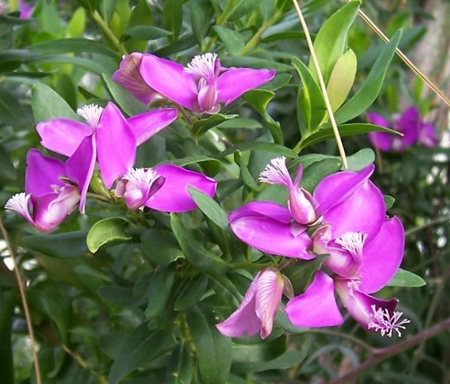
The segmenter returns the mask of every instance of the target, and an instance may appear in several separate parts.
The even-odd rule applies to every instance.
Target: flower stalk
[[[304,18],[300,7],[297,0],[292,0],[297,13],[301,24],[304,31],[308,46],[314,66],[316,70],[319,82],[320,87],[322,91],[327,110],[333,130],[335,137],[339,153],[342,160],[343,168],[348,170],[348,164],[345,151],[339,131],[328,95],[326,85],[322,73],[314,48],[313,44],[306,22]]]

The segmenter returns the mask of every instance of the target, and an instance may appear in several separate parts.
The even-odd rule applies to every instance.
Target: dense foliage
[[[365,361],[374,362],[356,376],[357,382],[441,383],[450,381],[449,285],[448,241],[449,231],[448,145],[443,126],[431,126],[430,113],[443,106],[394,54],[397,46],[409,55],[427,32],[421,23],[430,18],[415,2],[392,4],[310,0],[300,5],[311,33],[330,101],[347,156],[348,170],[340,156],[317,72],[291,0],[42,0],[30,2],[12,0],[0,3],[0,189],[2,239],[0,243],[0,383],[208,383],[321,383],[340,379]],[[16,274],[18,270],[25,290],[38,354],[41,381],[37,381],[26,315]],[[386,45],[357,14],[361,8],[391,37]],[[390,317],[402,312],[410,322],[397,329],[376,310],[384,305]],[[245,299],[254,304],[229,329],[226,320]],[[370,316],[360,308],[373,293],[380,299],[400,299],[395,313],[395,301],[379,301]],[[333,290],[305,301],[306,292],[332,284],[341,300],[337,310]],[[331,260],[343,254],[352,256],[350,272]],[[320,242],[340,225],[359,235],[350,238],[344,233]],[[364,276],[377,275],[392,274],[368,288]],[[338,312],[326,313],[319,308],[329,300]],[[374,255],[370,269],[360,259],[363,247],[365,256]],[[274,284],[266,303],[264,277]],[[426,331],[438,322],[442,328],[432,336]],[[360,201],[336,212],[360,193]],[[378,242],[364,244],[366,231]],[[337,177],[350,187],[328,183]],[[262,208],[281,204],[280,212]],[[407,339],[415,340],[409,347],[398,344]],[[283,240],[287,232],[295,244]]]

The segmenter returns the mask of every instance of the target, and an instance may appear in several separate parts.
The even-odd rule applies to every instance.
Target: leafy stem
[[[97,11],[93,11],[92,16],[93,18],[103,31],[108,37],[120,53],[120,54],[125,55],[128,53],[117,38],[106,22]]]

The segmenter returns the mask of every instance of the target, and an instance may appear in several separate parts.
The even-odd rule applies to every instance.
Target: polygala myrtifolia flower
[[[245,335],[252,336],[258,333],[263,340],[268,337],[272,331],[274,319],[284,292],[288,297],[292,297],[293,288],[289,280],[278,271],[272,269],[268,269],[258,273],[248,289],[238,309],[234,312],[224,321],[216,325],[217,328],[221,334],[231,337],[241,337]]]
[[[6,204],[5,209],[16,211],[20,214],[40,231],[49,231],[55,228],[76,208],[80,198],[79,188],[77,184],[78,180],[78,175],[85,172],[86,163],[73,158],[69,159],[64,163],[57,159],[46,157],[41,154],[37,149],[31,149],[27,155],[27,166],[25,178],[25,193],[19,193],[10,198]]]
[[[41,144],[48,149],[60,154],[73,158],[78,162],[83,163],[83,168],[84,173],[78,172],[77,181],[80,191],[80,210],[83,214],[85,207],[87,191],[97,160],[102,178],[107,188],[111,188],[114,182],[128,172],[132,167],[135,161],[137,146],[144,142],[174,121],[177,117],[177,111],[171,108],[154,110],[126,119],[113,103],[109,102],[104,109],[95,105],[88,105],[76,111],[86,120],[86,123],[63,118],[52,119],[37,124],[37,130],[41,138]]]
[[[164,97],[196,113],[206,113],[213,114],[219,112],[221,103],[227,106],[246,92],[265,84],[274,78],[276,71],[266,69],[236,68],[228,68],[222,67],[216,53],[207,53],[195,56],[189,64],[185,67],[175,62],[150,54],[133,53],[124,57],[118,70],[113,74],[113,80],[128,90],[137,98],[146,104],[159,97]]]
[[[215,180],[200,173],[182,168],[182,167],[170,164],[163,164],[152,168],[145,168],[133,169],[125,175],[122,178],[117,184],[115,192],[116,196],[124,197],[126,204],[129,209],[144,209],[145,206],[159,211],[179,213],[197,209],[197,205],[189,194],[189,185],[213,198],[218,184]]]
[[[335,300],[335,288],[344,305],[355,319],[368,330],[379,331],[383,334],[392,335],[392,330],[400,330],[408,321],[399,322],[400,313],[394,311],[397,300],[383,301],[368,295],[383,288],[392,278],[399,268],[403,257],[405,236],[403,226],[398,218],[387,219],[383,194],[369,179],[375,169],[372,164],[359,172],[345,171],[328,176],[317,185],[312,196],[300,188],[301,168],[297,170],[297,176],[292,184],[284,158],[277,158],[261,173],[261,181],[284,185],[289,191],[288,208],[271,202],[252,202],[229,214],[230,228],[242,241],[264,252],[282,256],[311,259],[320,254],[329,255],[324,261],[325,266],[335,274],[333,279],[321,271],[317,272],[313,282],[304,293],[289,302],[285,310],[293,325],[314,327],[339,325],[343,320]],[[310,228],[311,237],[306,231]]]
[[[389,152],[394,151],[399,152],[403,151],[417,142],[426,147],[432,148],[437,146],[439,142],[439,137],[432,123],[427,123],[421,119],[418,109],[413,106],[404,111],[400,116],[394,116],[393,129],[403,134],[403,136],[392,135],[388,133],[378,132],[371,132],[367,135],[372,144],[381,151]],[[374,112],[369,112],[366,117],[370,123],[384,127],[391,128],[391,123],[384,117]]]

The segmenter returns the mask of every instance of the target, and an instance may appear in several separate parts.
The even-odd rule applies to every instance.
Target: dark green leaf
[[[384,195],[384,199],[386,208],[386,210],[389,210],[393,206],[395,202],[395,198],[392,198],[394,197],[388,195]]]
[[[175,347],[172,353],[168,368],[166,377],[165,384],[190,384],[192,380],[193,372],[193,365],[192,361],[191,352],[188,346],[185,342],[181,342],[178,346]]]
[[[214,13],[210,0],[192,0],[190,7],[190,14],[191,18],[192,32],[199,45],[201,46],[206,35],[211,25]]]
[[[13,348],[11,340],[12,334],[11,336],[12,323],[16,301],[16,290],[0,288],[0,359],[2,366],[1,372],[2,384],[14,384],[14,375],[15,369],[13,359]]]
[[[401,38],[401,31],[398,31],[386,46],[378,57],[364,83],[354,96],[341,108],[337,112],[335,117],[338,124],[346,122],[358,116],[368,109],[377,97],[380,91],[389,65],[395,53],[395,50]]]
[[[174,309],[177,311],[184,311],[190,308],[197,303],[201,299],[205,292],[208,284],[208,278],[206,275],[200,274],[193,279],[188,281],[183,287],[176,299],[174,305]]]
[[[12,162],[8,153],[2,145],[0,143],[0,178],[11,180],[14,180],[17,176],[16,170]]]
[[[185,227],[184,227],[179,215],[171,214],[171,224],[173,232],[183,252],[191,264],[196,268],[209,274],[215,275],[224,273],[230,269],[230,266],[217,256],[208,251],[204,248],[203,244],[196,240],[193,235],[191,230]]]
[[[53,90],[44,84],[38,83],[32,90],[32,96],[31,101],[34,119],[36,123],[55,118],[65,118],[73,120],[81,120],[80,116],[77,115],[63,98]]]
[[[182,8],[183,2],[178,0],[166,0],[164,5],[163,12],[163,21],[166,28],[172,31],[174,39],[178,39],[178,36],[181,29],[182,24],[183,12]]]
[[[27,248],[41,253],[50,257],[67,259],[80,257],[88,252],[86,241],[87,232],[83,231],[76,231],[72,232],[55,234],[47,234],[31,235],[23,237],[23,245]]]
[[[159,315],[165,307],[172,289],[173,284],[175,275],[175,267],[173,264],[167,266],[161,267],[154,273],[149,284],[148,289],[149,294],[148,299],[148,305],[144,315],[147,317],[155,317]]]
[[[104,300],[122,307],[131,306],[135,305],[133,298],[133,289],[115,286],[101,286],[98,290],[98,295]]]
[[[240,56],[240,52],[241,52],[245,45],[245,40],[243,36],[239,32],[217,25],[213,27],[219,38],[224,44],[228,52],[233,56]]]
[[[123,378],[141,365],[149,362],[160,356],[165,351],[171,347],[171,333],[165,330],[161,330],[150,332],[146,323],[142,323],[129,334],[125,338],[120,348],[116,358],[111,368],[108,383],[111,384],[118,384]]]
[[[190,156],[183,158],[177,159],[170,161],[171,164],[175,164],[180,166],[184,166],[194,164],[199,164],[207,175],[211,177],[215,176],[219,172],[221,168],[221,162],[214,158],[201,155],[195,156]]]
[[[281,145],[266,142],[262,142],[254,141],[255,142],[246,143],[233,146],[215,156],[219,159],[234,153],[238,150],[242,152],[250,150],[266,152],[271,153],[282,156],[285,156],[289,158],[296,158],[297,156],[295,152]]]
[[[180,250],[176,239],[172,233],[166,230],[153,227],[143,233],[141,237],[142,248],[146,257],[153,263],[165,266],[180,258],[184,258],[185,257],[182,251]]]
[[[125,228],[128,223],[125,219],[119,217],[115,217],[101,220],[95,223],[90,229],[86,240],[88,249],[93,253],[97,252],[99,248],[107,244],[114,244],[124,242],[131,240],[131,238],[125,232]]]
[[[200,137],[210,129],[228,120],[231,120],[239,116],[235,114],[233,115],[228,115],[216,114],[208,117],[208,118],[195,121],[192,128],[192,133],[194,137]]]
[[[227,216],[220,205],[213,199],[204,193],[190,186],[188,188],[189,193],[201,211],[211,220],[217,225],[224,230],[228,230],[228,221]]]
[[[279,72],[288,72],[292,70],[292,66],[265,59],[262,59],[254,57],[227,57],[221,60],[222,64],[227,67],[246,67],[258,69],[273,69]]]
[[[233,363],[233,371],[237,373],[260,372],[271,370],[286,370],[289,368],[299,364],[307,357],[307,353],[302,350],[300,351],[287,351],[282,355],[272,360],[268,361],[252,363]]]
[[[47,54],[74,53],[81,53],[85,52],[90,53],[95,53],[109,56],[115,58],[120,58],[120,54],[106,47],[105,45],[95,41],[84,38],[72,38],[68,39],[61,39],[51,40],[33,45],[28,48],[31,51]]]
[[[215,326],[217,321],[214,316],[209,313],[198,308],[193,308],[187,315],[187,320],[190,332],[195,346],[200,376],[203,383],[227,384],[231,363],[231,338],[222,336],[217,330]]]
[[[320,161],[316,162],[305,168],[301,183],[301,187],[312,193],[319,182],[325,177],[337,172],[341,169],[342,165],[341,161],[338,159],[325,159]]]
[[[286,352],[287,348],[287,339],[285,335],[272,340],[254,344],[242,344],[241,342],[232,345],[232,356],[233,362],[246,363],[252,363],[267,362],[280,356]]]
[[[151,26],[138,25],[130,28],[124,33],[123,38],[124,41],[131,37],[140,40],[153,40],[158,39],[164,37],[171,36],[172,33],[163,29],[157,27]]]
[[[393,278],[387,285],[388,286],[411,287],[421,287],[426,285],[426,282],[419,276],[411,272],[401,269],[399,269],[396,274]]]
[[[25,127],[32,124],[29,112],[18,101],[17,97],[3,89],[0,89],[0,124],[4,124],[9,125],[13,127]]]

